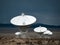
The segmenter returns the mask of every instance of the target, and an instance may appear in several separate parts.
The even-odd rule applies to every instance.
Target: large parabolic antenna
[[[19,26],[24,26],[32,24],[36,22],[36,18],[35,17],[30,15],[26,15],[23,13],[20,15],[12,18],[10,22],[11,22],[11,24]]]
[[[35,17],[30,15],[25,15],[23,12],[21,15],[14,17],[10,20],[11,24],[15,25],[19,27],[20,32],[14,34],[17,35],[19,37],[21,31],[21,33],[22,37],[26,37],[26,34],[28,32],[29,25],[30,25],[36,22],[36,18]],[[23,34],[23,32],[24,32],[24,33]],[[26,33],[25,33],[25,32],[26,32]]]

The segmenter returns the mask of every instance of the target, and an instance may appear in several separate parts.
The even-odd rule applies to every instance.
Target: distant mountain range
[[[60,28],[60,26],[49,25],[37,23],[30,25],[30,28],[34,28],[40,26],[46,27],[49,28]],[[10,24],[0,24],[0,28],[3,27],[9,27],[14,28],[12,27],[17,27],[17,26]]]

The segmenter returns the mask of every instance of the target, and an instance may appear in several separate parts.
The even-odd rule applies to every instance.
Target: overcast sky
[[[15,16],[19,15],[23,12],[26,14],[28,14],[36,17],[37,18],[37,22],[35,23],[39,23],[51,25],[60,25],[60,1],[58,0],[0,0],[0,23],[5,24],[9,24],[10,23],[10,19],[14,17]]]

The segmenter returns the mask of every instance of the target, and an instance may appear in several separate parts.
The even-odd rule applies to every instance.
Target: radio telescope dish
[[[19,26],[24,26],[32,24],[36,22],[36,18],[35,17],[30,15],[25,15],[23,12],[21,15],[14,17],[10,20],[11,24]]]

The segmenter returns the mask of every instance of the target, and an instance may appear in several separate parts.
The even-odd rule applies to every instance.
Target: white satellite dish
[[[15,35],[19,35],[23,33],[20,32],[16,32]]]
[[[48,29],[45,27],[44,27],[38,26],[40,27],[37,27],[33,30],[36,32],[44,32]]]
[[[26,15],[23,13],[20,15],[15,17],[10,20],[11,24],[19,26],[24,26],[32,24],[35,22],[36,22],[36,18],[35,17],[30,15]]]
[[[54,34],[50,31],[48,30],[46,31],[42,34],[46,34],[50,35]]]

